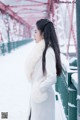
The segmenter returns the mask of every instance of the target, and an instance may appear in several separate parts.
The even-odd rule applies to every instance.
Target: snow
[[[76,90],[69,87],[68,86],[68,91],[76,91]]]
[[[71,78],[72,82],[76,88],[77,90],[78,86],[78,73],[73,73],[71,76],[72,80]]]
[[[17,49],[15,50],[17,51],[12,51],[12,53],[8,54],[5,55],[7,56],[0,56],[0,74],[1,72],[0,77],[0,112],[8,112],[9,116],[8,120],[18,120],[19,117],[19,120],[23,120],[22,119],[26,120],[28,104],[29,100],[30,90],[30,86],[27,82],[26,78],[25,69],[24,69],[26,57],[27,53],[30,53],[28,52],[29,48],[28,45],[23,46],[25,47],[21,47]]]
[[[74,104],[68,103],[68,106],[72,107],[76,107]]]
[[[77,95],[77,100],[80,100],[80,95]]]

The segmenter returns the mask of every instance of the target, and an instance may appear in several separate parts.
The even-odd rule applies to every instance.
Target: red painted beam
[[[54,3],[59,3],[59,0],[54,0]]]
[[[6,9],[4,4],[1,2],[0,3],[0,9],[4,11],[6,10],[4,9]]]
[[[26,11],[24,10],[29,10],[31,11],[27,11],[30,13],[38,13],[43,12],[47,12],[47,10],[39,10],[35,9],[37,10],[34,9],[33,10],[31,9],[23,9],[25,8],[21,9],[16,12],[17,14],[20,13],[22,14],[23,12],[23,14],[26,13],[28,12]],[[32,11],[34,10],[35,10],[36,11]]]
[[[74,2],[76,1],[73,0],[72,3],[72,9],[70,14],[70,10],[68,2],[66,5],[67,5],[68,15],[69,13],[70,25],[70,29],[68,42],[67,49],[67,59],[68,57],[69,49],[71,37],[71,32],[72,34],[72,35],[74,42],[76,50],[77,50],[76,39],[74,30],[73,25],[73,20],[74,8],[74,4],[75,6]],[[67,0],[66,1],[67,3]]]
[[[21,12],[19,11],[24,12],[24,10],[30,10],[32,13],[32,11],[35,12],[33,11],[42,12],[42,10],[40,10],[33,8],[35,9],[27,8],[23,8],[19,9],[16,13],[20,12],[19,13]],[[44,10],[43,9],[43,11],[44,11]]]
[[[51,1],[51,10],[50,8],[52,16],[54,16],[54,6],[55,2],[52,0]]]
[[[7,13],[15,19],[21,23],[26,25],[30,27],[29,24],[24,21],[21,17],[17,16],[15,12],[14,12],[6,5],[1,2],[0,3],[0,9],[6,13]]]
[[[24,0],[27,1],[39,3],[43,3],[44,4],[46,2],[42,2],[34,0]]]
[[[47,5],[49,3],[40,3],[42,4],[38,4],[28,5],[21,5],[11,6],[8,7],[12,8],[17,8],[26,7],[30,7],[28,6],[32,7],[36,6],[37,7],[44,5]]]
[[[50,8],[51,0],[48,0],[47,11],[48,9],[47,14],[47,18],[51,17],[50,16]]]
[[[54,15],[54,1],[56,0],[48,0],[48,5],[49,17],[51,17],[51,13],[53,17]]]
[[[51,0],[48,0],[48,7],[47,5],[48,11],[50,11],[50,4]]]

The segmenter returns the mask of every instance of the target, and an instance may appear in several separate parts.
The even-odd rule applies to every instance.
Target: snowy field
[[[5,56],[0,56],[0,112],[8,112],[8,119],[4,119],[7,120],[27,120],[27,113],[29,101],[30,95],[30,87],[31,87],[29,83],[27,81],[25,71],[25,63],[27,55],[29,55],[29,52],[33,46],[34,43],[32,42],[30,43],[29,44],[16,49],[16,50],[11,52],[10,54],[6,54]],[[56,120],[66,120],[64,115],[63,113],[63,109],[60,103],[60,101],[56,101]],[[1,120],[1,113],[0,115],[0,120]],[[4,120],[3,118],[2,120]]]

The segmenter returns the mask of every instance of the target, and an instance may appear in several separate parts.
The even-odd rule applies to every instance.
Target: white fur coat
[[[55,96],[53,88],[52,90],[52,85],[56,83],[56,61],[54,52],[52,48],[50,47],[48,47],[46,54],[46,62],[45,66],[46,68],[46,72],[45,76],[43,75],[42,66],[42,57],[43,51],[45,47],[45,43],[44,40],[43,40],[38,43],[37,42],[34,49],[33,47],[32,55],[31,53],[28,59],[27,57],[26,64],[26,73],[28,81],[30,82],[32,86],[31,89],[31,93],[30,97],[31,96],[29,109],[28,113],[29,112],[28,116],[30,113],[30,109],[32,110],[31,119],[32,120],[45,120],[43,119],[50,120],[55,120]]]

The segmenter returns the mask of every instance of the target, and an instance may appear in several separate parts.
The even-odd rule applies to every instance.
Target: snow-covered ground
[[[27,120],[27,113],[29,101],[30,93],[30,87],[31,87],[29,83],[28,83],[26,79],[25,68],[25,63],[27,56],[28,55],[29,55],[30,50],[33,46],[33,42],[32,42],[28,44],[19,48],[14,51],[13,51],[9,54],[4,55],[6,56],[0,56],[0,112],[8,112],[8,119],[6,120]],[[66,120],[63,113],[64,113],[62,109],[64,109],[61,106],[60,101],[56,101],[56,120]],[[1,116],[0,115],[0,120],[1,120]]]

